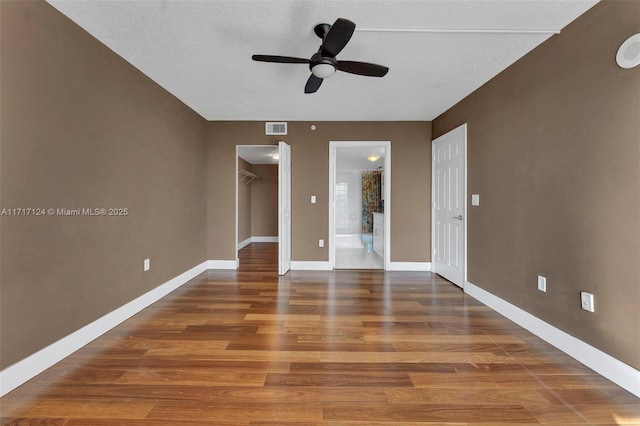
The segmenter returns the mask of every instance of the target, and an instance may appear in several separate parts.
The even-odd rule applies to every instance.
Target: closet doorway
[[[238,251],[253,243],[269,243],[278,246],[278,273],[282,275],[286,274],[290,267],[291,251],[291,224],[290,201],[291,197],[290,178],[290,146],[281,141],[278,145],[237,145],[236,150],[236,168],[237,172],[236,197],[236,259],[240,262]]]
[[[391,173],[390,142],[386,141],[356,142],[330,141],[329,185],[329,261],[331,269],[386,269],[390,261],[390,203]]]

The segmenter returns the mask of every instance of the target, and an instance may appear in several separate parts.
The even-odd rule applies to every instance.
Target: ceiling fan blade
[[[389,69],[388,67],[376,64],[370,63],[361,62],[353,61],[338,61],[338,70],[349,73],[366,76],[378,77],[382,77],[386,75]]]
[[[343,18],[338,18],[330,28],[323,41],[321,48],[321,52],[323,56],[334,57],[344,48],[351,38],[356,27],[355,23]]]
[[[267,62],[282,63],[301,63],[308,64],[311,60],[300,58],[290,57],[286,56],[266,55],[253,55],[252,58],[255,61]]]
[[[323,79],[317,77],[313,74],[311,74],[305,86],[305,88],[304,92],[308,94],[309,93],[315,93],[321,85],[323,81]]]

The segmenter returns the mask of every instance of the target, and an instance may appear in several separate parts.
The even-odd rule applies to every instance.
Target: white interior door
[[[279,196],[279,231],[278,235],[279,263],[279,275],[284,275],[290,270],[291,260],[291,149],[289,145],[281,141],[279,144],[279,172],[278,179],[279,188],[278,192]]]
[[[465,228],[466,220],[465,215],[466,181],[466,125],[463,125],[434,140],[432,146],[433,161],[432,166],[432,219],[433,223],[432,234],[432,245],[433,249],[432,270],[462,288],[464,281],[465,253]]]

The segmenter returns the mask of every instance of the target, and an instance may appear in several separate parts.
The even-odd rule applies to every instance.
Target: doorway
[[[386,141],[356,142],[331,141],[330,145],[329,190],[329,259],[330,269],[387,269],[390,257],[390,179],[391,175],[390,142]]]
[[[466,192],[467,188],[466,175],[467,164],[466,159],[467,135],[467,125],[463,124],[432,141],[432,209],[431,213],[432,221],[432,271],[442,276],[463,289],[466,278],[466,233],[467,215]]]
[[[278,255],[278,271],[281,276],[290,270],[291,248],[291,183],[290,146],[281,141],[278,145],[237,145],[236,150],[236,169],[237,173],[236,190],[236,258],[239,266],[241,261],[238,252],[247,246],[256,243],[268,243],[277,245]]]

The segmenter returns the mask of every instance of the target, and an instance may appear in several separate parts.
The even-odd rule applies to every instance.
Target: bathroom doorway
[[[339,142],[331,141],[330,148],[329,256],[331,269],[385,269],[389,262],[390,210],[390,142]]]

